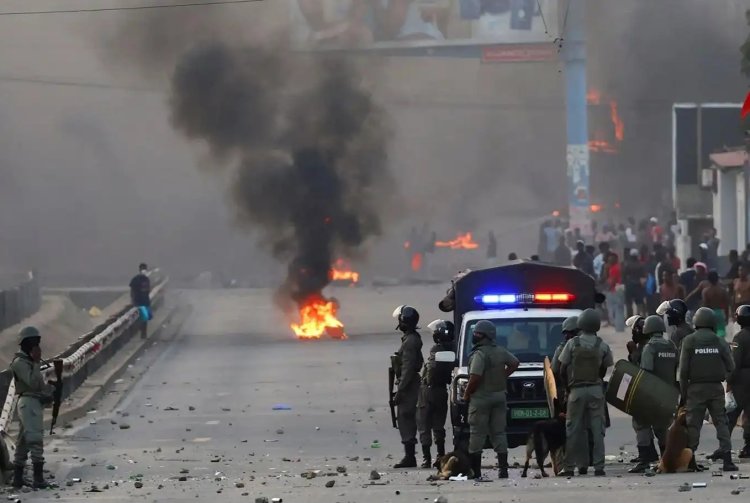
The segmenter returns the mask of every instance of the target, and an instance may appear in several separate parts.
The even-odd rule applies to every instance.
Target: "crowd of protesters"
[[[661,302],[677,298],[684,300],[692,313],[700,307],[710,307],[720,321],[716,331],[722,338],[726,336],[726,326],[732,322],[730,315],[736,306],[750,303],[750,243],[741,254],[736,250],[729,251],[729,270],[720,276],[718,250],[720,241],[714,228],[705,234],[699,247],[700,256],[688,258],[683,265],[675,252],[675,243],[680,231],[676,219],[672,218],[664,225],[655,217],[637,222],[632,218],[619,225],[606,224],[600,227],[594,222],[590,235],[584,237],[578,229],[569,229],[560,221],[545,221],[540,231],[539,257],[544,261],[565,266],[573,266],[595,278],[599,289],[606,295],[605,314],[610,324],[619,332],[624,331],[626,318],[636,314],[644,316],[654,312]]]

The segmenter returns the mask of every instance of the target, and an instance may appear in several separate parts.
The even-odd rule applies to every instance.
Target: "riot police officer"
[[[579,315],[578,324],[581,334],[568,341],[560,356],[561,371],[567,378],[568,390],[566,429],[567,437],[564,476],[573,476],[576,465],[580,474],[586,474],[589,462],[588,430],[590,427],[593,447],[592,458],[596,476],[604,476],[604,438],[606,417],[605,410],[606,406],[602,379],[609,367],[613,365],[613,357],[609,346],[598,337],[597,333],[601,325],[600,313],[592,309],[587,309]]]
[[[699,444],[700,433],[707,408],[715,426],[724,464],[723,471],[738,471],[731,458],[731,441],[725,404],[724,389],[722,383],[734,370],[734,363],[729,346],[724,339],[718,338],[715,332],[716,318],[711,308],[702,307],[696,311],[693,320],[696,330],[682,341],[682,347],[680,355],[680,372],[681,403],[685,404],[687,416],[688,446],[694,453],[689,467],[696,472],[698,468],[694,454]]]
[[[641,351],[640,366],[643,370],[653,374],[672,386],[676,386],[676,374],[678,358],[677,348],[673,342],[664,338],[664,333],[667,329],[661,316],[652,315],[647,318],[643,324],[643,335],[650,338]],[[665,449],[667,428],[662,426],[655,426],[647,424],[641,424],[633,418],[633,425],[635,429],[640,460],[636,466],[631,469],[630,473],[644,473],[651,462],[659,460],[659,456],[656,452],[653,440],[655,436],[658,441],[660,452],[663,453]]]
[[[44,463],[43,450],[43,406],[51,402],[53,389],[44,379],[40,369],[42,355],[40,346],[41,336],[38,330],[34,327],[29,326],[22,329],[19,334],[20,351],[16,353],[10,365],[15,381],[15,387],[18,397],[17,412],[20,422],[20,426],[14,459],[14,474],[13,483],[14,487],[19,488],[27,484],[23,477],[28,454],[31,458],[33,469],[33,488],[45,488],[49,485],[44,481],[43,467]]]
[[[507,412],[506,392],[507,386],[507,379],[520,365],[519,360],[505,348],[496,345],[496,327],[491,321],[479,320],[473,328],[472,337],[473,347],[469,362],[469,381],[463,397],[468,404],[468,420],[470,428],[469,453],[474,474],[477,479],[481,479],[481,465],[482,451],[488,436],[497,455],[499,470],[499,478],[508,478],[508,448],[506,432]]]
[[[686,318],[688,311],[688,306],[682,299],[673,299],[662,303],[657,310],[657,314],[666,316],[669,327],[672,327],[670,331],[670,339],[675,345],[679,354],[683,340],[695,330],[687,323]]]
[[[750,421],[748,417],[750,413],[750,305],[743,305],[736,308],[736,319],[741,329],[735,336],[733,340],[733,356],[735,368],[728,381],[728,387],[734,395],[737,402],[737,408],[728,415],[730,434],[744,410],[745,417],[743,427],[744,446],[739,455],[740,458],[750,458]]]
[[[563,395],[560,392],[561,386],[565,379],[560,374],[560,364],[559,357],[568,341],[579,334],[580,332],[578,328],[578,316],[570,316],[563,321],[561,329],[564,338],[556,348],[551,361],[551,369],[555,377],[558,388],[558,397],[562,398]]]
[[[415,452],[417,430],[416,415],[420,384],[420,370],[424,362],[422,352],[422,341],[417,329],[420,314],[412,307],[404,305],[397,308],[392,315],[398,320],[397,329],[402,332],[401,345],[395,356],[396,364],[394,368],[398,383],[394,401],[397,407],[398,427],[405,453],[404,458],[393,467],[396,468],[417,467]]]
[[[432,463],[431,456],[431,446],[434,438],[438,457],[445,455],[445,425],[448,409],[448,386],[451,382],[455,362],[436,362],[435,357],[437,352],[454,351],[454,326],[452,322],[438,319],[432,322],[428,326],[432,331],[434,344],[423,367],[417,407],[417,422],[423,454],[422,468],[430,468]]]
[[[626,346],[628,353],[628,361],[635,365],[640,366],[641,357],[642,351],[648,341],[649,338],[643,334],[643,327],[645,320],[644,316],[634,315],[626,320],[626,327],[631,328],[631,340],[627,342]],[[649,454],[648,459],[643,459],[648,462],[655,461],[652,457],[657,456],[655,447],[652,441],[647,451]],[[629,462],[638,464],[642,462],[641,452],[645,450],[639,448],[639,454]],[[638,439],[638,432],[639,426],[633,419],[632,423],[635,434]]]

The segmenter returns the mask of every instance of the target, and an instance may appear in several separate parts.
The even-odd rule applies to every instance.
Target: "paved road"
[[[255,497],[281,498],[286,502],[404,502],[431,501],[443,494],[451,502],[546,501],[600,500],[605,486],[610,502],[677,497],[716,500],[729,498],[731,490],[750,481],[712,478],[710,474],[646,477],[626,475],[625,465],[614,461],[608,467],[609,479],[519,479],[519,470],[511,470],[511,480],[475,485],[471,482],[429,483],[427,470],[394,471],[390,468],[401,449],[391,425],[385,402],[385,364],[398,339],[389,316],[395,305],[408,301],[424,309],[424,324],[437,317],[435,288],[419,287],[378,290],[363,288],[336,290],[351,339],[299,342],[291,338],[280,315],[271,307],[269,291],[191,291],[182,296],[193,305],[193,312],[178,334],[168,331],[133,365],[92,414],[57,434],[48,449],[48,464],[63,486],[61,490],[21,495],[26,502],[58,498],[62,501],[209,501],[214,498],[226,501],[254,501]],[[621,447],[633,452],[633,435],[628,418],[615,413],[607,439],[607,453],[619,457]],[[709,487],[678,495],[677,487],[685,481],[708,481]],[[714,448],[713,427],[705,427],[705,452]],[[378,486],[369,483],[371,469],[383,474]],[[315,469],[319,475],[310,481],[301,477],[300,473]],[[289,405],[291,411],[272,410],[276,404]],[[83,481],[67,488],[65,482],[79,477]],[[510,456],[521,462],[522,452],[517,449]],[[144,487],[136,488],[133,477],[140,479]],[[743,464],[742,473],[750,473],[750,464]],[[626,341],[614,340],[620,351]],[[339,466],[346,467],[346,474],[336,473]],[[324,487],[327,481],[336,481],[333,488]],[[95,485],[104,492],[87,492]],[[370,445],[378,439],[380,448]]]

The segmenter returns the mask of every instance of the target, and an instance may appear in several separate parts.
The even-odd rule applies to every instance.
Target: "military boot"
[[[723,465],[722,470],[725,472],[733,472],[738,471],[738,467],[732,462],[731,451],[729,451],[723,454]]]
[[[411,443],[409,444],[404,444],[405,455],[403,459],[393,466],[395,468],[413,468],[417,466],[417,463],[415,453],[415,444]]]
[[[688,471],[693,472],[700,472],[705,470],[706,469],[703,465],[698,465],[696,460],[694,450],[690,461],[688,465]]]
[[[639,446],[638,448],[639,454],[638,458],[639,460],[635,466],[628,471],[629,473],[633,474],[637,474],[644,473],[650,466],[650,461],[646,461],[649,457],[647,451],[648,447],[643,447]]]
[[[482,451],[470,454],[471,462],[471,466],[473,474],[474,479],[481,479],[482,475],[481,473]]]
[[[24,474],[25,466],[21,465],[14,465],[14,471],[13,482],[12,484],[14,488],[19,489],[24,486],[31,486],[30,482],[24,478]]]
[[[436,442],[436,446],[437,452],[435,461],[433,465],[434,468],[439,468],[440,461],[441,459],[445,454],[445,446],[444,442]]]
[[[498,464],[499,469],[498,474],[499,479],[507,479],[509,475],[508,472],[508,453],[497,454]]]
[[[33,463],[33,489],[45,489],[49,487],[49,484],[45,481],[44,476],[43,467],[43,463]]]
[[[723,455],[724,453],[720,450],[722,449],[716,449],[713,453],[707,456],[707,459],[713,461],[718,461],[723,459]]]
[[[660,457],[653,442],[646,448],[645,455],[645,460],[647,463],[656,462],[660,461]]]
[[[423,457],[423,461],[420,467],[424,469],[429,468],[432,466],[430,447],[431,446],[427,446],[423,445],[422,447]]]
[[[738,457],[741,459],[745,459],[750,458],[750,442],[748,442],[739,453]]]

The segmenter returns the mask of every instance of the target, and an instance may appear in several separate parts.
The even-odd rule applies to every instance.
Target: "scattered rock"
[[[334,487],[335,483],[335,480],[330,480],[326,482],[325,486],[326,488],[330,488]]]
[[[350,462],[355,462],[359,461],[359,457],[358,456],[355,456],[350,458],[349,459]]]
[[[255,503],[269,503],[269,502],[268,498],[264,497],[260,497],[255,499]]]
[[[231,410],[231,408],[226,407],[222,407],[221,410],[225,412],[230,412]]]
[[[183,482],[187,481],[187,477],[185,476],[180,476],[179,478],[178,476],[178,481]]]
[[[377,470],[372,470],[370,473],[370,480],[375,481],[380,480],[381,478],[381,476]]]
[[[341,474],[346,474],[347,472],[347,468],[344,466],[337,466],[336,471]]]
[[[306,471],[301,474],[302,478],[304,478],[308,480],[312,480],[312,479],[316,478],[317,474],[315,471]]]
[[[376,411],[375,410],[373,407],[368,407],[367,411],[368,413],[372,413]]]
[[[239,489],[244,488],[245,486],[245,484],[241,482],[237,482],[236,484],[235,482],[235,487]]]
[[[117,466],[109,464],[111,465],[107,465],[107,469],[110,470],[115,470]]]
[[[688,492],[692,490],[692,486],[690,484],[686,483],[685,483],[680,486],[679,485],[678,491],[681,492]]]
[[[434,500],[434,503],[448,503],[448,499],[444,496],[440,496]]]
[[[189,472],[189,470],[187,469],[183,469],[178,473],[183,474],[188,474]]]
[[[141,481],[137,481],[134,483],[134,487],[137,489],[139,489],[143,488],[143,483]]]
[[[194,411],[196,410],[194,406],[189,406],[188,409],[190,411]]]
[[[280,428],[276,430],[276,434],[281,435],[285,434],[284,433],[284,429]]]
[[[180,409],[170,406],[169,406],[164,409],[166,411],[177,411]]]
[[[130,425],[128,424],[123,423],[119,425],[119,429],[124,430],[130,429]]]
[[[210,462],[215,463],[217,463],[221,461],[221,458],[214,458],[210,460]]]

